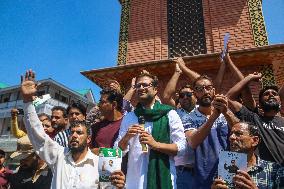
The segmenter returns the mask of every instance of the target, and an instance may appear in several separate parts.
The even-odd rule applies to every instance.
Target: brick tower
[[[130,78],[134,77],[138,71],[145,69],[159,76],[160,81],[160,87],[163,88],[174,70],[174,65],[171,60],[171,58],[183,56],[187,66],[201,74],[205,73],[210,76],[214,77],[220,65],[217,60],[223,46],[223,38],[226,32],[230,32],[230,53],[232,58],[235,63],[245,75],[257,71],[261,72],[266,76],[263,81],[263,85],[274,84],[274,83],[281,84],[284,82],[284,45],[268,45],[268,42],[262,10],[262,0],[150,0],[120,0],[121,6],[121,19],[118,56],[117,66],[110,68],[86,71],[81,73],[100,86],[104,86],[107,79],[112,78],[117,80],[126,88],[129,86]],[[224,78],[223,91],[225,91],[235,83],[231,78],[230,73],[226,73]],[[260,86],[252,86],[253,91],[258,91]],[[186,78],[181,78],[181,84],[187,82]]]
[[[267,45],[267,37],[262,13],[261,0],[236,0],[232,1],[216,0],[121,0],[122,9],[118,65],[127,64],[166,59],[182,56],[191,56],[210,53],[220,52],[222,48],[223,36],[228,31],[231,35],[230,44],[231,50],[236,50]]]

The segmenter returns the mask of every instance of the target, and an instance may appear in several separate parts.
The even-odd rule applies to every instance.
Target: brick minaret
[[[130,0],[121,0],[122,10],[120,39],[120,43],[118,65],[144,62],[149,61],[168,59],[179,56],[190,56],[202,54],[221,52],[223,44],[223,38],[226,32],[230,32],[230,50],[237,50],[267,45],[267,37],[262,12],[261,0],[230,0],[226,1],[222,0]]]

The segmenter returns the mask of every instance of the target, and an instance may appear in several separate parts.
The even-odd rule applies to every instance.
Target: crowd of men
[[[11,132],[18,140],[18,150],[9,157],[20,161],[20,166],[15,174],[3,165],[7,154],[0,149],[0,188],[23,189],[38,189],[105,188],[99,183],[98,161],[99,148],[121,148],[124,156],[120,170],[114,171],[110,177],[112,188],[147,189],[218,189],[229,188],[228,184],[218,173],[219,154],[221,150],[243,153],[247,156],[247,170],[241,170],[226,166],[230,171],[235,173],[233,180],[234,188],[255,189],[265,189],[284,188],[284,119],[281,115],[281,106],[284,102],[284,83],[280,89],[276,86],[266,86],[260,90],[258,99],[254,99],[249,87],[250,82],[259,82],[263,76],[257,72],[244,76],[234,64],[227,52],[225,59],[221,62],[221,66],[214,80],[205,75],[200,75],[186,66],[182,58],[174,59],[176,66],[173,74],[164,90],[159,93],[163,95],[158,98],[158,90],[159,82],[157,77],[144,70],[134,78],[128,91],[123,96],[118,82],[112,81],[101,91],[99,104],[88,112],[80,103],[72,103],[67,109],[58,106],[53,107],[51,116],[44,114],[37,114],[35,108],[32,103],[37,93],[37,85],[34,72],[29,69],[22,80],[21,88],[24,104],[24,118],[25,128],[19,129],[17,122],[17,110],[12,110]],[[219,93],[226,68],[239,81],[225,94]],[[184,74],[189,78],[189,83],[177,90],[180,74]]]

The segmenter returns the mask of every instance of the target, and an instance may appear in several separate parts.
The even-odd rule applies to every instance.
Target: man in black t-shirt
[[[51,170],[44,161],[40,159],[40,158],[36,153],[27,135],[17,140],[19,141],[18,142],[18,148],[16,152],[12,153],[10,157],[13,159],[20,161],[20,166],[17,172],[18,173],[13,174],[8,177],[8,179],[10,183],[10,189],[50,189],[51,185],[52,177],[52,172]]]
[[[230,101],[230,105],[232,110],[236,115],[240,119],[247,122],[251,122],[255,124],[258,128],[261,136],[261,140],[260,144],[257,149],[259,154],[260,158],[264,160],[276,162],[280,164],[284,165],[284,118],[280,116],[279,112],[281,107],[281,104],[277,86],[265,86],[259,93],[259,107],[262,111],[261,114],[253,112],[248,109],[237,101]],[[261,75],[254,74],[250,74],[241,81],[234,87],[238,87],[239,91],[240,91],[249,84],[250,81],[256,80],[261,78]]]

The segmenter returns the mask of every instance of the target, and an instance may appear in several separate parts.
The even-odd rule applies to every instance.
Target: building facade
[[[59,106],[66,107],[74,102],[79,102],[83,104],[87,109],[91,109],[95,105],[95,101],[91,90],[81,90],[77,92],[68,88],[65,86],[49,78],[49,79],[40,80],[41,85],[39,87],[37,96],[40,97],[46,94],[50,94],[51,98],[44,103],[36,107],[37,113],[45,113],[51,116],[51,110],[53,106]],[[20,85],[16,85],[18,86],[13,86],[0,89],[0,135],[10,135],[11,111],[12,108],[23,109],[23,102],[22,97],[20,93]],[[23,124],[22,115],[19,115],[19,126],[21,127],[25,126]]]

